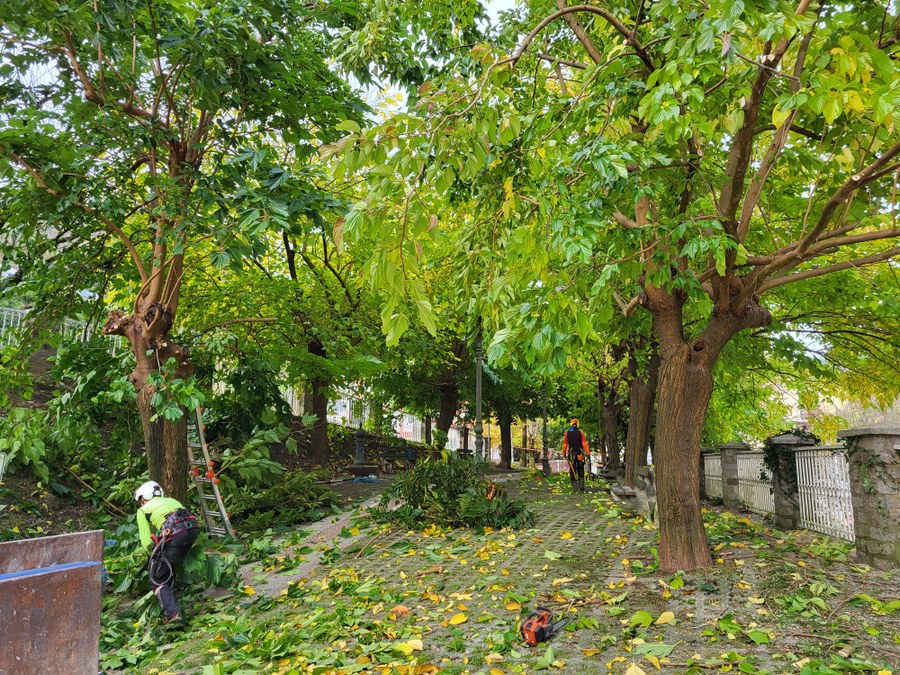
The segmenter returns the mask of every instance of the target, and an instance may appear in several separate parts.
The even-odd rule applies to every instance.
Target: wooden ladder
[[[190,476],[199,498],[201,514],[207,531],[211,536],[236,536],[224,506],[218,486],[219,479],[215,476],[213,463],[209,454],[204,432],[205,428],[202,418],[202,407],[196,406],[195,411],[196,424],[188,424],[188,456],[190,467]],[[195,454],[199,449],[201,453]],[[206,487],[211,488],[211,493]]]

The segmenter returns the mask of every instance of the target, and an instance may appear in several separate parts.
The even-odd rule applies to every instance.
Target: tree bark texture
[[[129,378],[137,394],[136,402],[142,425],[149,478],[160,483],[166,494],[183,503],[187,501],[188,476],[187,443],[187,416],[193,412],[182,409],[182,417],[173,422],[156,413],[152,400],[158,389],[150,382],[151,376],[159,372],[161,366],[175,359],[173,377],[184,379],[193,374],[193,366],[186,349],[170,341],[167,336],[172,324],[172,318],[167,309],[159,303],[153,303],[140,313],[111,312],[102,332],[107,335],[120,335],[128,341],[137,365]]]
[[[187,417],[191,412],[184,409],[182,418],[173,422],[161,416],[152,419],[156,413],[151,400],[156,391],[155,387],[146,384],[138,393],[136,401],[141,421],[145,444],[149,478],[161,484],[166,495],[186,504],[188,495],[188,476],[190,468],[188,463],[186,439],[187,425]]]
[[[500,415],[499,420],[501,436],[501,452],[500,463],[503,468],[510,469],[512,462],[512,449],[513,445],[512,436],[512,417],[507,415]]]
[[[322,377],[314,377],[311,382],[312,413],[317,417],[311,430],[310,438],[311,442],[311,453],[310,460],[312,465],[326,468],[330,457],[327,429],[327,420],[329,381]],[[324,345],[317,341],[311,341],[307,347],[310,353],[321,358],[327,357]]]
[[[659,380],[655,456],[660,544],[660,571],[688,570],[708,566],[712,563],[702,519],[699,485],[700,440],[713,387],[712,370],[723,348],[734,335],[746,328],[766,326],[771,320],[771,314],[754,299],[749,299],[740,312],[715,310],[702,333],[695,339],[685,340],[681,308],[685,297],[650,288],[647,293],[655,331],[660,347],[661,362]]]
[[[662,357],[660,372],[658,420],[656,444],[656,461],[657,498],[660,535],[660,568],[665,571],[694,569],[711,565],[712,561],[707,543],[700,504],[699,485],[700,438],[713,384],[711,370],[705,363],[691,358],[691,347],[686,344]]]
[[[456,415],[458,404],[458,389],[457,385],[454,381],[453,383],[440,385],[440,409],[436,428],[448,434]]]
[[[599,390],[602,404],[603,418],[603,436],[607,454],[606,463],[607,471],[614,475],[620,475],[622,471],[621,454],[618,438],[618,409],[615,390],[609,387],[601,380],[599,384]]]
[[[658,355],[654,354],[647,365],[646,373],[634,376],[629,386],[629,415],[626,438],[624,479],[627,486],[635,487],[637,478],[637,472],[640,467],[646,466],[650,432],[657,389],[660,360]]]

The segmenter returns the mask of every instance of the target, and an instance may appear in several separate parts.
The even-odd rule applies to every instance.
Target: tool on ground
[[[522,624],[521,630],[526,644],[530,646],[534,646],[551,638],[569,622],[569,618],[565,617],[553,623],[553,612],[549,608],[543,607],[538,607],[535,612],[529,615]]]
[[[188,425],[188,454],[191,478],[199,498],[201,514],[207,531],[211,536],[235,536],[218,487],[219,479],[215,476],[214,463],[210,458],[204,432],[205,428],[202,418],[202,408],[198,405],[195,409],[196,423]],[[202,456],[196,456],[194,451],[200,449]],[[207,484],[211,489],[211,493],[206,490]]]

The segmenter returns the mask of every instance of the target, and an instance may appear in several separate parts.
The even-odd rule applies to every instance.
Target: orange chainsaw
[[[523,623],[521,628],[524,639],[527,645],[531,646],[535,646],[540,643],[548,640],[569,622],[569,618],[564,618],[554,623],[552,610],[544,607],[538,607],[535,612],[529,615]]]

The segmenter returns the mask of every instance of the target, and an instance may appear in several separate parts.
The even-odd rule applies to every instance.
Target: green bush
[[[456,527],[506,527],[523,528],[533,523],[533,515],[522,502],[512,500],[502,488],[483,478],[482,467],[468,459],[453,458],[448,461],[426,461],[418,463],[414,468],[399,475],[395,481],[383,494],[379,505],[374,511],[375,518],[382,522],[394,522],[409,528],[416,528],[427,522]],[[395,500],[402,502],[398,509],[389,510],[389,504]]]

